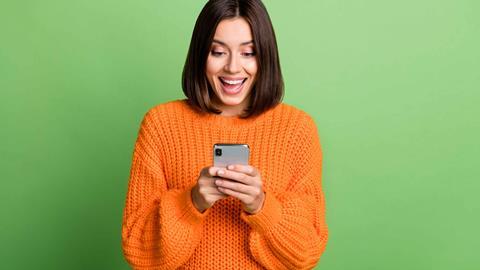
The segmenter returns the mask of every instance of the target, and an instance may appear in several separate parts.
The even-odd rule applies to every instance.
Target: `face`
[[[245,19],[240,17],[221,21],[217,27],[206,64],[206,74],[208,81],[216,95],[214,102],[222,110],[222,114],[240,114],[244,108],[248,105],[250,92],[255,80],[255,76],[257,72],[257,63],[253,41],[250,26]]]

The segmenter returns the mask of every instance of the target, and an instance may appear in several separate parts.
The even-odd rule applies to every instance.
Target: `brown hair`
[[[258,68],[255,82],[250,93],[250,103],[241,117],[245,118],[263,113],[281,102],[284,92],[284,85],[281,70],[276,39],[273,27],[267,11],[261,0],[209,0],[202,10],[198,17],[193,31],[189,49],[182,75],[182,87],[190,105],[204,112],[221,113],[212,103],[212,98],[215,94],[208,83],[205,72],[207,60],[212,42],[217,26],[222,20],[238,17],[244,18],[250,25],[252,32]]]

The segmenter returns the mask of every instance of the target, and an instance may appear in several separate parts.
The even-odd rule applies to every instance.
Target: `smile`
[[[229,78],[219,77],[219,81],[220,80],[222,84],[222,88],[224,92],[231,95],[238,94],[242,90],[244,83],[247,79],[248,78]]]

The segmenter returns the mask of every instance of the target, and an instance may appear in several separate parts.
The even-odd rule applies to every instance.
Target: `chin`
[[[241,104],[245,101],[245,97],[232,98],[228,97],[220,97],[220,101],[225,105],[230,106],[236,106]]]
[[[220,89],[220,91],[219,92],[215,91],[219,102],[224,106],[234,107],[243,106],[241,107],[247,106],[248,98],[249,100],[249,92],[243,93],[242,94],[237,96],[233,96],[223,95],[223,94]]]

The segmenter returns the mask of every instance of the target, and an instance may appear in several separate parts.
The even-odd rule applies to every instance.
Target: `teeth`
[[[233,85],[238,84],[243,82],[243,78],[242,80],[226,80],[222,78],[222,81],[231,85]]]

